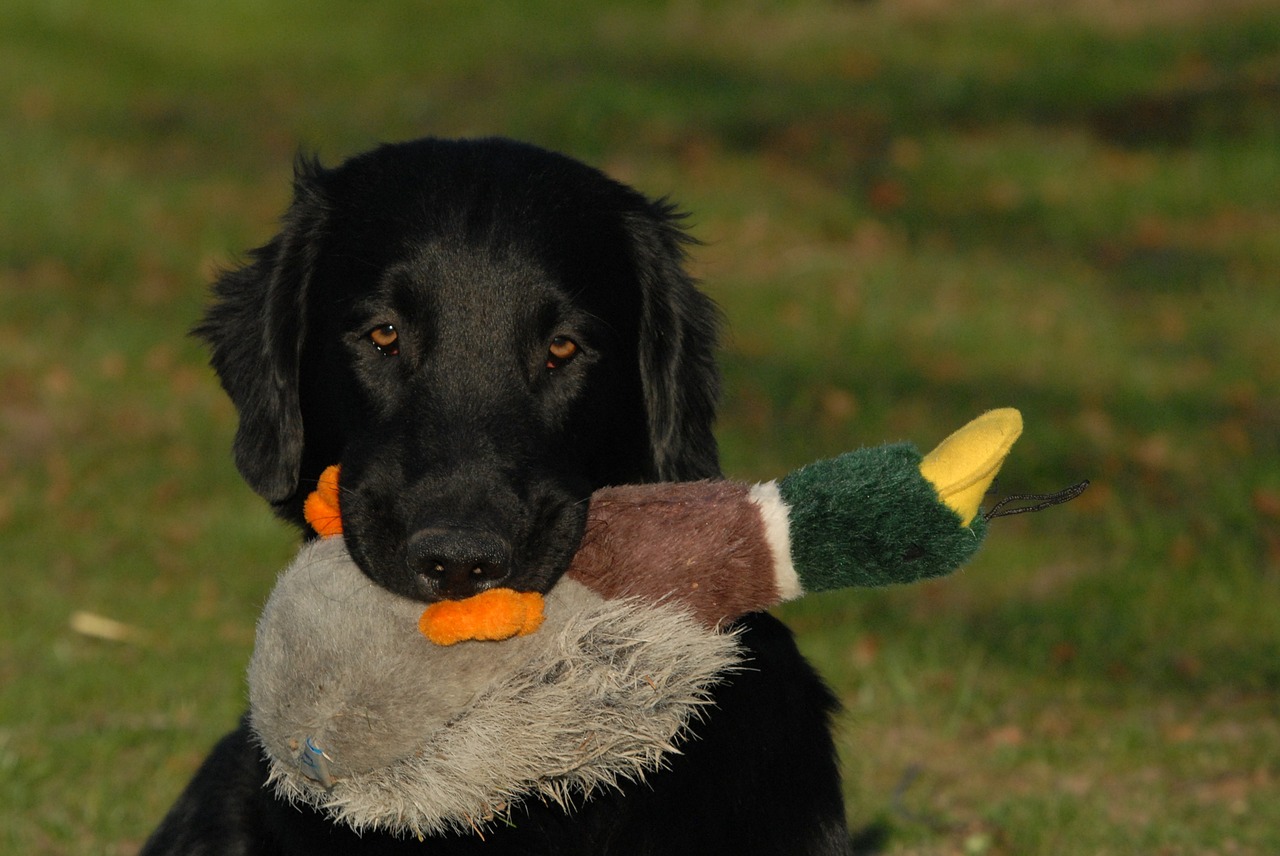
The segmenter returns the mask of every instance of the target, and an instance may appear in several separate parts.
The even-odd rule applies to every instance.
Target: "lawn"
[[[0,523],[6,593],[0,606],[0,854],[131,854],[244,703],[243,673],[258,608],[297,540],[237,478],[228,453],[236,416],[186,331],[198,316],[210,275],[271,235],[299,148],[331,162],[380,141],[420,135],[506,134],[565,151],[691,211],[695,271],[728,316],[721,442],[730,475],[758,479],[854,446],[907,438],[926,447],[988,406],[1019,406],[1028,426],[1001,476],[1002,491],[1049,491],[1086,477],[1094,486],[1071,505],[995,522],[985,550],[962,574],[918,586],[817,596],[781,611],[846,705],[838,723],[850,821],[871,851],[895,854],[1263,854],[1280,852],[1280,6],[1265,0],[1065,0],[1055,4],[978,0],[535,3],[342,3],[9,0],[0,22]],[[76,612],[109,617],[132,630],[114,642],[82,632]]]

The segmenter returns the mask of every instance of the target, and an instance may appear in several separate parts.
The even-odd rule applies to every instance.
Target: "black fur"
[[[344,536],[363,572],[388,589],[425,600],[466,594],[494,584],[546,591],[561,574],[580,537],[589,493],[606,484],[715,477],[719,472],[712,422],[719,381],[713,360],[718,316],[682,269],[684,236],[672,207],[651,201],[572,159],[508,141],[421,141],[378,148],[329,171],[305,159],[296,166],[295,197],[277,237],[215,283],[216,301],[196,332],[210,344],[214,366],[241,413],[234,455],[243,477],[285,518],[302,525],[301,505],[325,465],[341,462]],[[828,728],[834,701],[778,621],[761,614],[745,621],[751,667],[717,692],[717,706],[670,768],[620,792],[601,794],[573,812],[533,802],[493,832],[420,842],[352,833],[314,813],[282,804],[264,788],[265,766],[244,724],[221,741],[145,847],[143,854],[463,854],[836,854],[849,852],[838,772]]]

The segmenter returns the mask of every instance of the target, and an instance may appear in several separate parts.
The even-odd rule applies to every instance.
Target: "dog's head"
[[[719,473],[711,426],[718,383],[714,362],[717,315],[681,267],[686,238],[673,211],[569,158],[505,140],[449,141],[431,139],[377,148],[332,170],[301,160],[296,170],[295,195],[278,235],[215,283],[216,300],[195,332],[210,344],[213,364],[240,414],[234,457],[246,481],[284,517],[301,524],[301,505],[325,465],[340,463],[344,538],[364,573],[393,591],[428,600],[464,596],[494,585],[544,591],[553,584],[579,543],[589,494],[605,484],[712,477]]]

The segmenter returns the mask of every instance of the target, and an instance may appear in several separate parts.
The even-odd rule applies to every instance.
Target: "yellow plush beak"
[[[976,516],[982,500],[1014,443],[1022,432],[1023,422],[1019,411],[1011,407],[986,412],[946,438],[921,461],[920,472],[935,488],[941,500],[961,517],[964,526],[968,526]]]

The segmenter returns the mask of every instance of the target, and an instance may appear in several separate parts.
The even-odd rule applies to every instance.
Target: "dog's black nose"
[[[510,569],[511,551],[509,544],[500,537],[481,530],[461,528],[431,527],[420,530],[411,537],[408,546],[409,561],[424,594],[433,598],[462,599],[492,587],[506,577]]]

